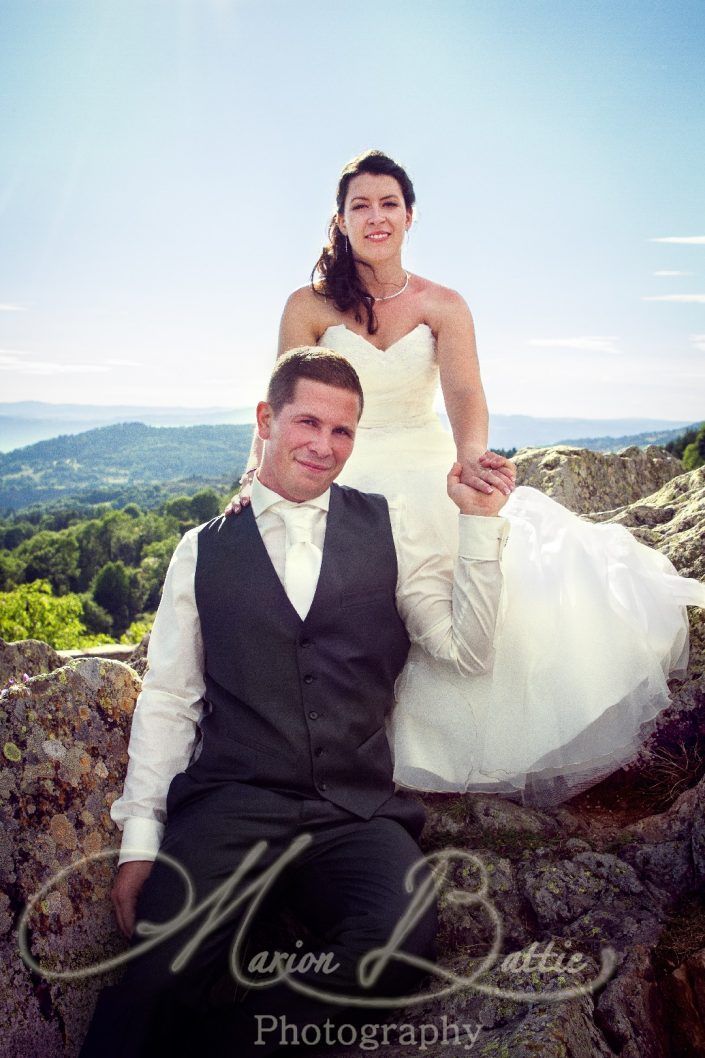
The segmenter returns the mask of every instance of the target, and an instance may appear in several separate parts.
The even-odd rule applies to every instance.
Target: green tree
[[[124,644],[139,644],[144,636],[151,631],[153,625],[155,614],[150,614],[137,619],[130,625],[120,639],[120,642]]]
[[[705,424],[698,431],[694,440],[686,446],[683,455],[683,464],[687,470],[693,470],[705,464]]]
[[[89,632],[108,634],[112,632],[113,628],[113,620],[110,614],[103,607],[99,605],[88,592],[80,596],[83,608],[82,615],[83,620]]]
[[[14,554],[8,551],[0,551],[0,590],[5,591],[16,588],[23,578],[23,568],[22,564],[18,562]]]
[[[164,505],[164,510],[165,514],[181,521],[189,521],[191,518],[191,498],[187,496],[176,496],[167,501]]]
[[[129,624],[131,613],[131,578],[123,562],[107,562],[97,574],[93,587],[93,597],[96,603],[107,611],[113,619],[113,626],[116,632],[122,632]]]
[[[42,530],[18,546],[14,553],[16,558],[23,566],[23,580],[28,583],[40,579],[49,580],[56,594],[63,594],[78,586],[79,564],[79,546],[72,533],[67,530],[56,532]]]
[[[13,523],[5,527],[0,535],[2,538],[0,545],[3,549],[12,550],[19,546],[23,541],[31,538],[35,531],[34,527],[28,521],[24,520]]]
[[[190,503],[190,511],[191,517],[196,525],[210,520],[216,517],[220,513],[222,508],[220,499],[217,493],[211,489],[204,489],[195,493],[192,497]]]
[[[108,561],[121,561],[127,565],[137,565],[140,556],[141,542],[139,531],[139,521],[120,511],[112,511],[101,519],[101,534],[107,553]]]
[[[91,519],[74,527],[73,532],[79,547],[79,571],[78,586],[81,591],[86,591],[103,565],[110,560],[109,547],[106,541],[101,520]]]
[[[31,583],[21,585],[11,592],[0,592],[0,636],[10,641],[31,638],[40,639],[56,649],[70,649],[83,645],[81,641],[86,631],[81,619],[83,610],[80,598],[72,594],[54,597],[49,581],[37,580]]]
[[[698,427],[694,427],[686,431],[678,437],[669,442],[664,446],[666,450],[680,459],[682,459],[686,447],[696,440],[698,432]]]
[[[139,575],[144,589],[143,607],[150,612],[156,610],[159,604],[163,584],[171,557],[179,541],[179,536],[175,534],[163,540],[155,541],[145,546],[139,571]]]

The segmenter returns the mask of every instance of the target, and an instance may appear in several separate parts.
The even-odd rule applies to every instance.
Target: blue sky
[[[339,169],[352,155],[375,145],[405,163],[415,183],[420,210],[408,246],[408,268],[462,291],[474,312],[488,402],[494,412],[550,416],[703,418],[705,371],[705,101],[701,62],[705,47],[705,5],[699,2],[528,0],[301,2],[276,0],[0,0],[0,400],[243,406],[258,399],[273,359],[279,313],[289,290],[306,282],[323,240]]]

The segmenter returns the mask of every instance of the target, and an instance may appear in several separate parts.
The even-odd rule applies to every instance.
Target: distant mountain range
[[[190,426],[253,423],[255,410],[250,407],[229,408],[215,407],[201,408],[130,406],[105,406],[35,402],[0,403],[0,453],[66,434],[75,434],[101,426],[138,422],[154,426]],[[612,419],[540,418],[518,415],[492,415],[490,426],[490,446],[497,448],[541,446],[565,442],[591,447],[585,440],[599,439],[601,448],[604,442],[622,447],[634,437],[649,437],[682,432],[689,422],[648,419]],[[662,443],[646,441],[637,443]]]
[[[127,423],[56,438],[0,455],[0,510],[15,510],[37,503],[97,503],[105,501],[136,502],[146,507],[157,506],[172,494],[190,494],[207,485],[221,491],[229,489],[243,471],[252,439],[252,427],[248,425],[205,425],[185,427],[156,427],[138,423]]]
[[[123,504],[132,500],[146,507],[155,507],[173,494],[191,494],[208,484],[219,491],[228,490],[244,470],[253,432],[250,423],[223,425],[157,426],[129,422],[63,435],[0,454],[0,511],[15,510],[34,504],[117,502]],[[687,424],[667,429],[646,428],[641,433],[571,439],[566,430],[585,430],[586,420],[540,420],[523,417],[498,417],[490,440],[493,448],[540,446],[562,441],[598,450],[616,450],[632,445],[662,444],[680,435]],[[608,423],[598,420],[600,427],[623,426],[627,419]],[[515,420],[517,432],[510,432],[510,420]]]
[[[254,423],[254,411],[253,407],[227,408],[218,407],[198,408],[136,406],[119,405],[109,406],[52,403],[28,401],[9,403],[0,402],[0,453],[66,434],[75,434],[102,426],[139,422],[155,426],[185,426]]]
[[[492,416],[490,422],[490,447],[503,448],[544,447],[550,445],[567,444],[594,450],[613,451],[632,445],[643,447],[649,444],[664,444],[683,433],[693,423],[686,421],[671,421],[639,419],[592,420],[586,419],[541,419],[522,416]]]
[[[595,451],[612,452],[617,452],[627,447],[634,446],[642,448],[651,445],[663,446],[681,436],[686,430],[699,427],[700,423],[690,423],[681,427],[665,430],[650,430],[639,434],[617,437],[609,436],[573,439],[555,443],[562,443]]]

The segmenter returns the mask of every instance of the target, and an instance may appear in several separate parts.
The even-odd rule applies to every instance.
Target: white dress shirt
[[[169,567],[149,643],[148,667],[134,712],[129,745],[129,762],[123,795],[112,804],[111,817],[124,832],[119,861],[155,858],[166,823],[165,801],[172,778],[187,767],[194,747],[205,694],[203,645],[194,584],[200,526],[186,533],[176,548]],[[410,638],[436,658],[446,660],[467,676],[490,670],[502,589],[501,554],[509,530],[506,518],[459,515],[459,549],[453,577],[449,571],[447,557],[431,554],[420,524],[414,530],[405,516],[404,500],[389,503],[391,523],[398,563],[396,605]],[[272,507],[283,499],[254,477],[250,504],[266,549],[280,581],[284,584],[286,531],[283,519]],[[330,490],[307,503],[319,509],[312,526],[311,541],[323,550],[330,495]]]

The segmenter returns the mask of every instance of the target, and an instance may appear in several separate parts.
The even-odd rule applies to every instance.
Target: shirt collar
[[[262,484],[256,473],[252,482],[251,495],[251,506],[256,520],[262,513],[278,502],[282,502],[284,498],[273,490]],[[305,502],[306,506],[316,507],[327,512],[329,508],[330,498],[330,486],[324,493]]]

